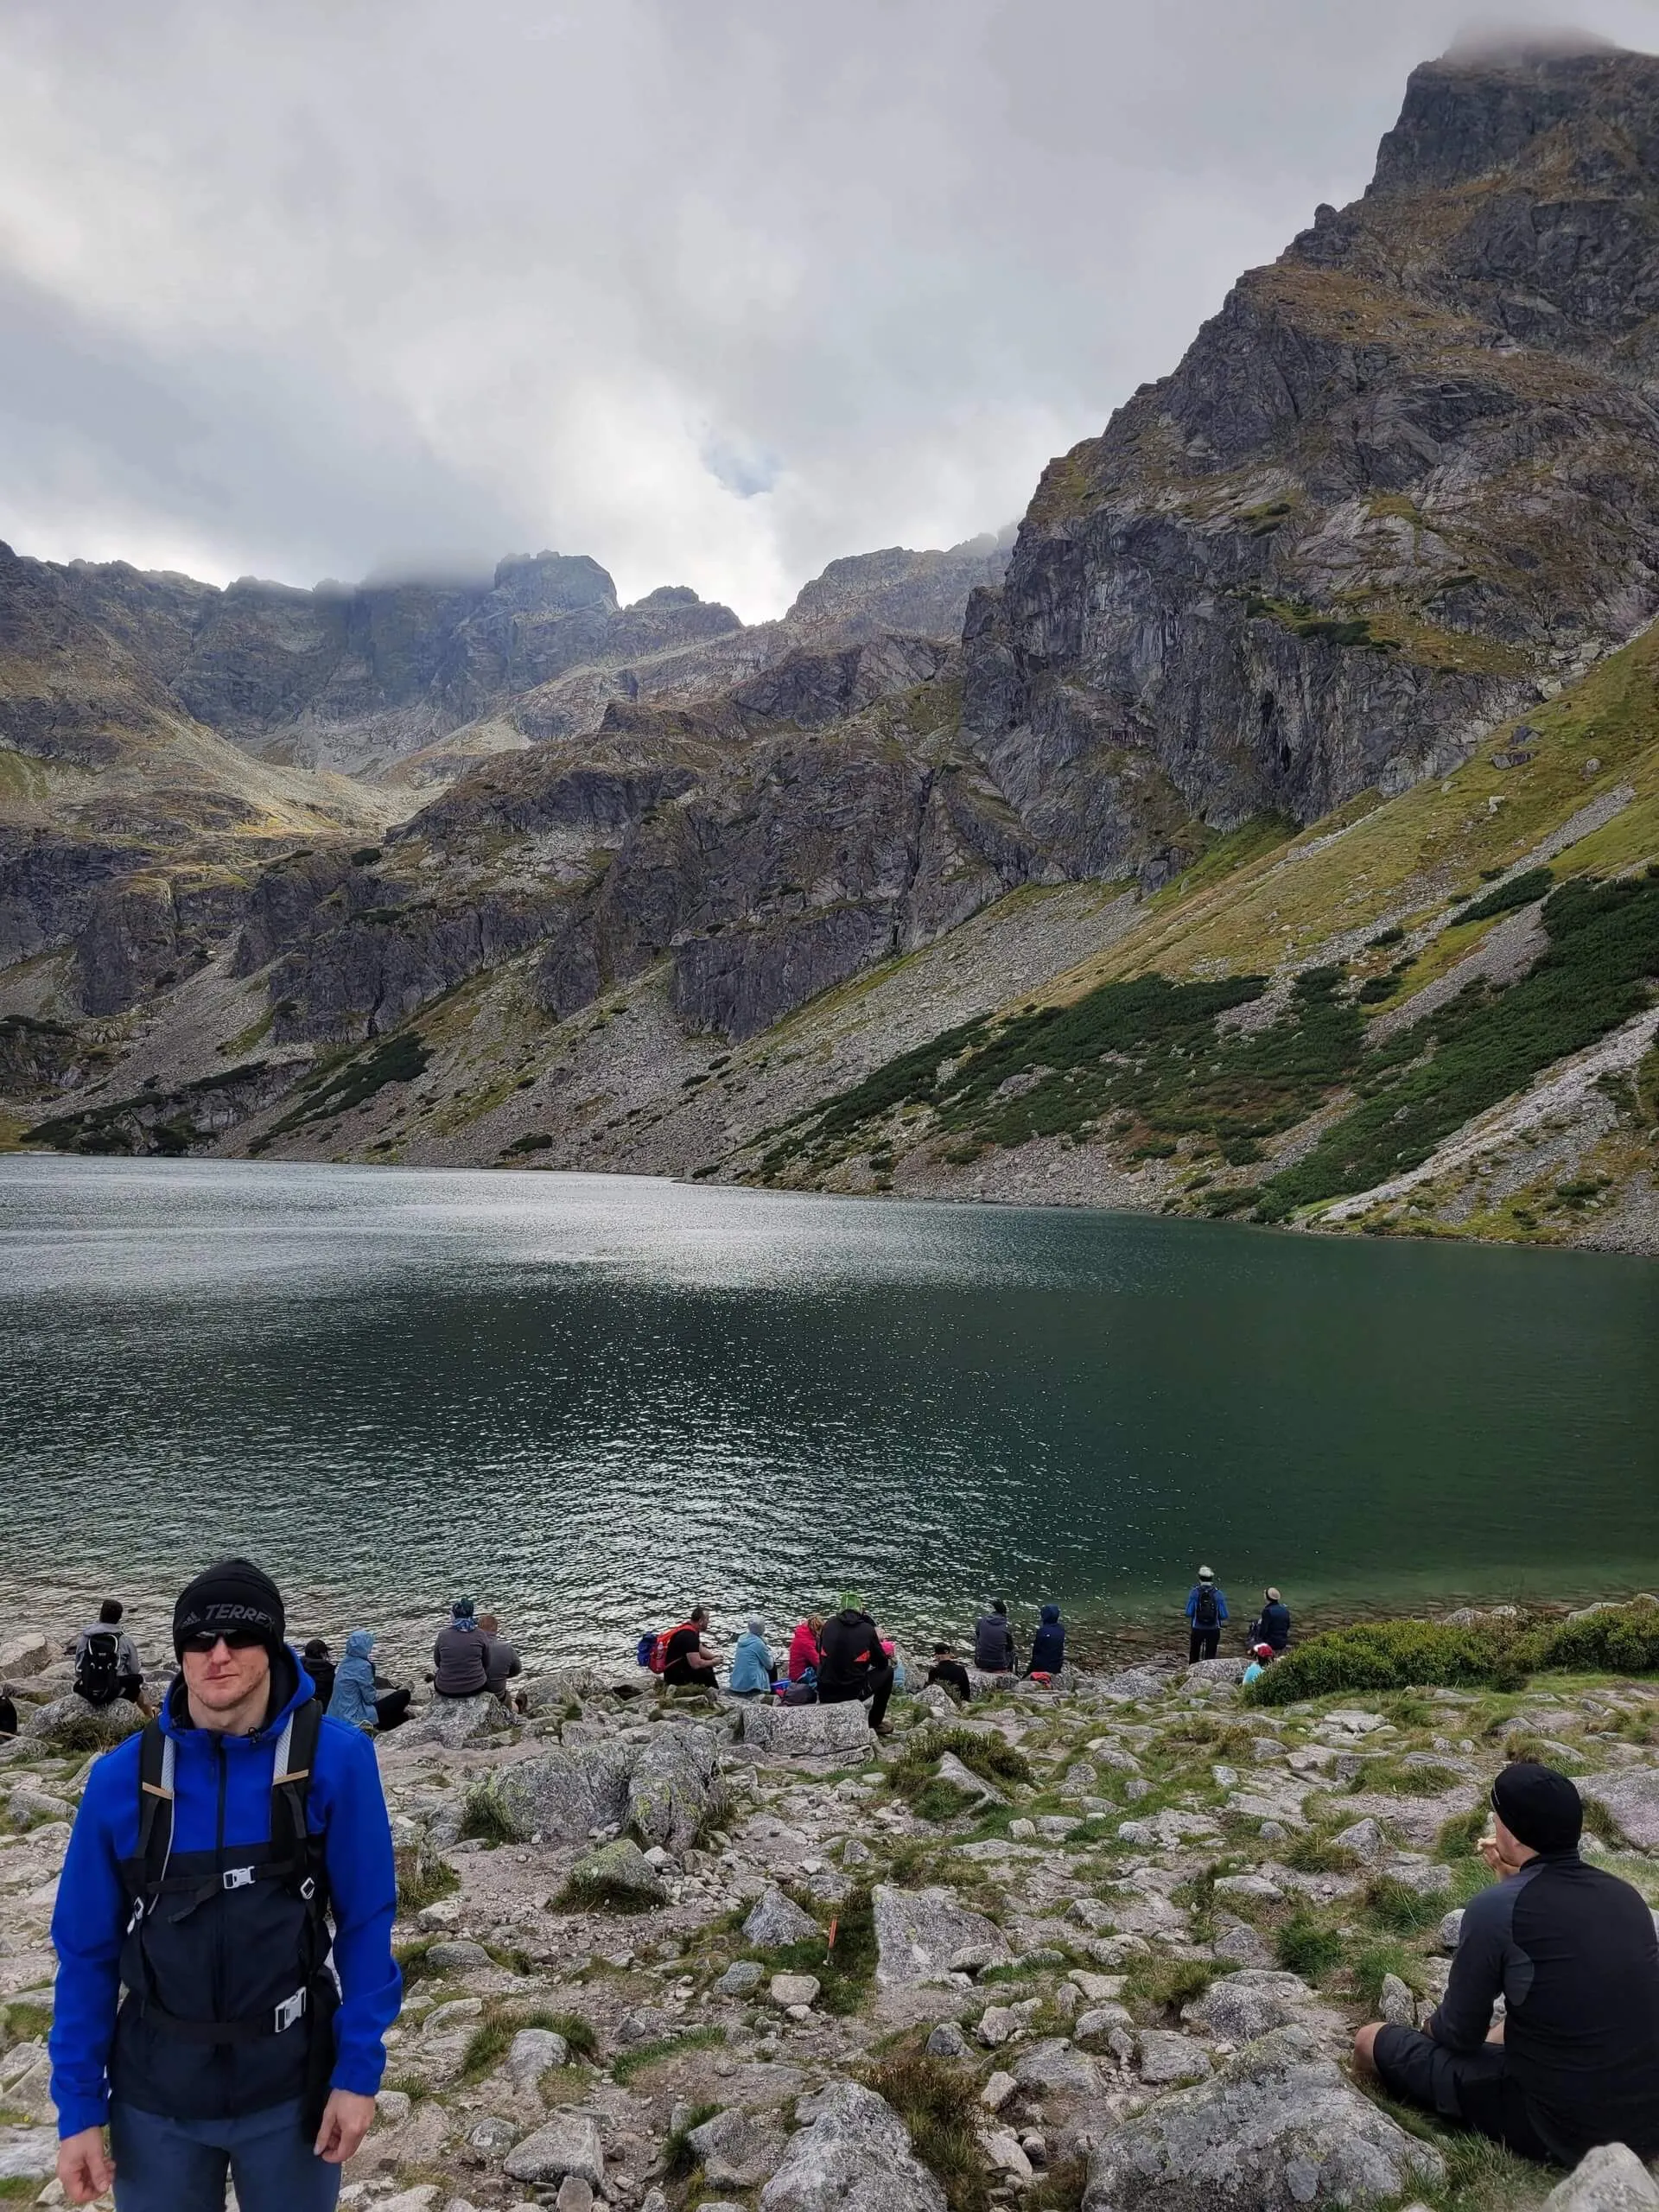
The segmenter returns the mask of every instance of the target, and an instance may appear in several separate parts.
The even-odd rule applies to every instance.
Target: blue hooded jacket
[[[108,2069],[119,1999],[119,1963],[130,1909],[119,1868],[137,1852],[141,1734],[98,1758],[88,1777],[60,1879],[50,1936],[60,1961],[49,2045],[60,2134],[66,2138],[105,2122],[110,2096]],[[385,2060],[384,2036],[401,2009],[401,1978],[390,1946],[396,1907],[396,1877],[390,1827],[373,1746],[355,1731],[327,1718],[321,1724],[307,1799],[308,1827],[322,1836],[335,1929],[333,1956],[343,1997],[334,2023],[337,2047],[330,2086],[364,2096],[378,2091]],[[180,1853],[260,1846],[270,1840],[270,1797],[276,1744],[288,1715],[314,1695],[314,1685],[290,1649],[297,1686],[279,1713],[252,1735],[224,1735],[194,1727],[176,1715],[173,1696],[164,1705],[161,1725],[175,1743],[174,1840]]]
[[[770,1654],[763,1637],[747,1630],[734,1644],[729,1677],[729,1688],[734,1694],[749,1695],[769,1691],[772,1686],[769,1671]]]
[[[375,1698],[374,1674],[371,1656],[375,1638],[372,1630],[354,1630],[347,1637],[344,1656],[336,1670],[334,1688],[327,1708],[328,1717],[359,1729],[376,1730],[378,1718]]]
[[[1058,1673],[1064,1668],[1065,1632],[1061,1622],[1058,1604],[1050,1603],[1042,1605],[1039,1627],[1033,1637],[1028,1672]]]

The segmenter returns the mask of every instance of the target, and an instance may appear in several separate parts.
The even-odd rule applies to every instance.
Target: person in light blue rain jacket
[[[728,1686],[732,1694],[746,1698],[766,1694],[772,1689],[777,1669],[765,1639],[765,1624],[759,1617],[748,1619],[746,1632],[736,1640],[731,1664]]]
[[[375,1676],[371,1655],[375,1639],[372,1631],[358,1628],[347,1636],[344,1656],[337,1665],[334,1690],[327,1707],[328,1717],[372,1732],[378,1726]]]

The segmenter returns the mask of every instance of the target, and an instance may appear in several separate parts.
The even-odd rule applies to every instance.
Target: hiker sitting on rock
[[[19,1732],[18,1718],[16,1705],[10,1693],[10,1685],[0,1681],[0,1742],[15,1738]]]
[[[1248,1639],[1252,1647],[1260,1643],[1267,1643],[1276,1656],[1282,1654],[1288,1645],[1291,1628],[1290,1614],[1277,1587],[1269,1586],[1265,1590],[1263,1609],[1258,1618],[1250,1624]]]
[[[60,2136],[57,2172],[67,2202],[81,2205],[114,2186],[121,2212],[223,2212],[228,2176],[243,2212],[329,2212],[338,2201],[341,2168],[369,2132],[401,1991],[390,1944],[397,1898],[391,1834],[372,1747],[323,1716],[285,1634],[283,1600],[268,1577],[246,1560],[227,1560],[200,1575],[178,1599],[172,1634],[181,1668],[157,1719],[92,1765],[59,1882],[50,1933],[60,1961],[49,2045]]]
[[[1064,1668],[1065,1633],[1058,1604],[1047,1603],[1041,1607],[1039,1625],[1033,1637],[1027,1672],[1028,1676],[1039,1674],[1058,1675]]]
[[[1217,1658],[1221,1625],[1230,1618],[1225,1597],[1216,1582],[1213,1570],[1206,1565],[1199,1567],[1198,1580],[1189,1593],[1185,1611],[1190,1626],[1189,1664]]]
[[[825,1616],[815,1611],[797,1626],[791,1641],[787,1669],[789,1681],[798,1683],[810,1674],[815,1680],[819,1662],[819,1639],[825,1624]]]
[[[933,1645],[933,1659],[926,1678],[928,1684],[939,1683],[962,1703],[970,1701],[972,1694],[971,1680],[965,1668],[948,1643],[939,1643]]]
[[[1524,1763],[1506,1766],[1491,1788],[1492,1833],[1478,1848],[1499,1879],[1466,1906],[1446,1995],[1422,2030],[1374,2023],[1360,2030],[1354,2046],[1357,2071],[1377,2078],[1389,2094],[1502,2143],[1527,2158],[1572,2166],[1593,2146],[1623,2142],[1644,2161],[1659,2155],[1659,1947],[1649,1905],[1632,1886],[1580,1859],[1583,1806],[1573,1782],[1551,1768]],[[1492,2026],[1494,2002],[1501,1994],[1507,2006],[1502,2024]]]
[[[100,1708],[123,1698],[148,1710],[143,1694],[143,1666],[133,1639],[120,1627],[124,1610],[121,1602],[110,1597],[100,1604],[98,1621],[81,1630],[70,1648],[75,1662],[74,1693],[89,1704]]]
[[[395,1728],[406,1718],[411,1691],[385,1685],[374,1669],[371,1656],[375,1639],[372,1631],[359,1629],[348,1634],[344,1658],[334,1670],[334,1688],[327,1709],[329,1717],[369,1732]]]
[[[451,1620],[435,1640],[433,1687],[435,1698],[460,1699],[485,1694],[489,1688],[486,1640],[478,1621],[474,1599],[461,1597],[453,1603]]]
[[[685,1622],[670,1634],[661,1676],[666,1687],[716,1688],[716,1661],[702,1648],[702,1635],[708,1626],[709,1617],[706,1608],[700,1605],[695,1607]]]
[[[1273,1662],[1276,1656],[1272,1645],[1260,1641],[1252,1646],[1250,1662],[1241,1679],[1246,1687],[1258,1680]]]
[[[488,1688],[506,1706],[510,1713],[526,1710],[526,1702],[522,1693],[515,1694],[508,1687],[512,1679],[523,1675],[523,1663],[515,1647],[500,1636],[499,1618],[493,1612],[479,1615],[479,1626],[488,1645],[486,1662]]]
[[[329,1710],[337,1673],[337,1666],[327,1641],[320,1637],[307,1641],[302,1649],[302,1658],[305,1671],[313,1682],[316,1697],[326,1711]]]
[[[728,1680],[731,1694],[747,1699],[771,1694],[779,1670],[765,1640],[765,1622],[757,1617],[749,1618],[745,1633],[738,1638],[734,1650]]]
[[[999,1597],[991,1601],[990,1610],[976,1621],[975,1633],[975,1665],[982,1672],[989,1674],[1012,1674],[1017,1664],[1014,1632],[1008,1619],[1007,1600]]]
[[[879,1630],[855,1591],[842,1592],[839,1610],[825,1622],[820,1643],[819,1702],[829,1704],[864,1699],[871,1702],[870,1726],[877,1733],[890,1733],[885,1715],[894,1685],[893,1668],[883,1651]]]

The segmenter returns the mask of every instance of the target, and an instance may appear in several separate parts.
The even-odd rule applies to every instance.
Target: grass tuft
[[[897,2111],[910,2132],[915,2153],[943,2186],[950,2212],[985,2212],[989,2202],[987,2171],[979,2137],[978,2076],[969,2069],[912,2050],[889,2056],[866,2072],[864,2082]]]

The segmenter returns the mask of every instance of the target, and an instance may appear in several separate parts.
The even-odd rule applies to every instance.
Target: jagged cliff
[[[0,982],[20,1124],[78,1149],[270,1149],[307,1156],[616,1166],[851,1189],[966,1193],[1658,1245],[1656,898],[1643,871],[1659,849],[1659,435],[1649,309],[1659,283],[1659,61],[1601,50],[1454,57],[1416,71],[1367,194],[1240,281],[1176,370],[1046,472],[1016,540],[834,563],[779,622],[747,629],[676,589],[620,609],[602,569],[553,555],[505,564],[487,590],[220,594],[126,571],[52,571],[53,588],[116,652],[144,652],[157,712],[192,701],[265,752],[355,745],[381,786],[446,785],[376,842],[323,835],[238,885],[195,936],[186,982],[168,929],[80,931],[78,984],[37,960],[25,993]],[[53,1028],[93,1007],[121,1015],[75,1052]]]
[[[1198,849],[1195,824],[1227,829],[1259,812],[1310,821],[1370,785],[1389,792],[1465,760],[1482,730],[1522,709],[1599,650],[1625,639],[1659,606],[1659,410],[1650,381],[1659,267],[1659,60],[1597,50],[1442,60],[1415,70],[1365,196],[1342,212],[1325,206],[1276,263],[1242,277],[1170,378],[1139,390],[1103,433],[1049,466],[1023,524],[1005,585],[977,594],[967,619],[963,733],[1023,819],[1078,873],[1138,873],[1155,883]]]

